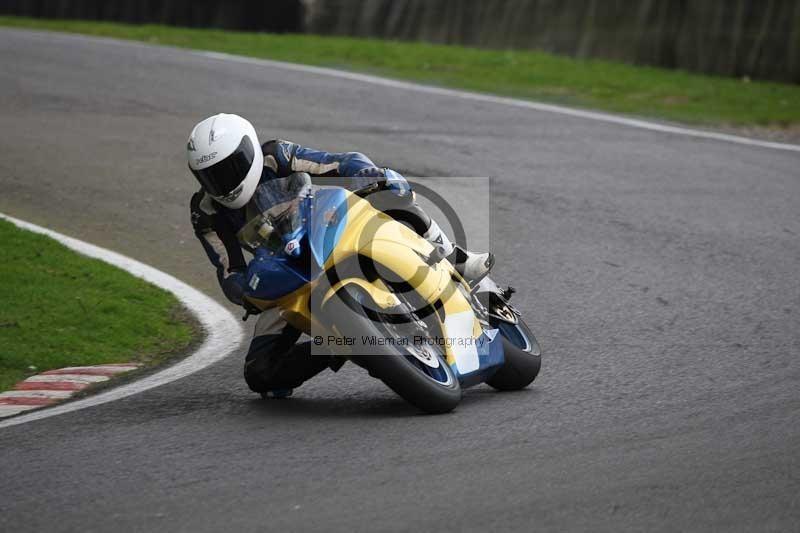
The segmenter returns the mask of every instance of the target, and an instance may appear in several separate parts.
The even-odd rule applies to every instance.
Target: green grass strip
[[[147,365],[155,364],[188,347],[193,337],[193,327],[178,302],[171,294],[108,264],[79,255],[48,237],[22,230],[8,222],[0,220],[0,367],[0,391],[6,390],[25,377],[45,370],[76,365],[90,365],[136,361]]]
[[[581,60],[533,51],[490,50],[456,46],[369,39],[292,34],[272,34],[98,22],[0,17],[0,25],[80,33],[264,58],[364,72],[448,87],[641,116],[648,116],[696,124],[786,127],[800,122],[800,85],[742,80],[597,60]]]

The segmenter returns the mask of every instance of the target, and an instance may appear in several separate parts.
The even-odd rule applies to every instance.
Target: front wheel
[[[459,382],[438,346],[409,342],[408,344],[394,343],[368,345],[361,344],[354,347],[350,360],[367,370],[370,375],[379,379],[406,401],[427,413],[438,414],[453,411],[461,399],[461,391]],[[362,312],[353,309],[342,300],[350,295],[336,296],[326,307],[325,313],[343,336],[359,339],[363,337],[374,339],[392,339],[426,336],[425,326],[421,323],[410,323],[419,330],[409,333],[405,327],[402,334],[394,330],[392,324],[364,316]],[[361,305],[351,299],[350,302],[354,308]]]
[[[435,355],[441,377],[434,377],[425,369],[412,360],[416,357],[398,351],[393,353],[361,355],[352,357],[353,362],[364,368],[374,377],[380,379],[391,389],[401,397],[424,412],[432,414],[440,414],[449,412],[455,409],[461,399],[461,392],[460,385],[452,370],[441,355]]]

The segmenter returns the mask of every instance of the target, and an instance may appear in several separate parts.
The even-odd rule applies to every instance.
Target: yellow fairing
[[[325,270],[334,268],[359,255],[372,260],[379,270],[380,278],[371,282],[359,277],[351,277],[340,280],[327,291],[324,302],[345,284],[353,283],[366,290],[376,303],[384,308],[396,305],[398,301],[381,278],[390,282],[406,282],[427,303],[434,303],[451,285],[451,268],[445,261],[430,268],[422,258],[432,254],[433,246],[404,225],[375,209],[366,201],[351,193],[348,197],[348,223],[338,245],[325,264]]]

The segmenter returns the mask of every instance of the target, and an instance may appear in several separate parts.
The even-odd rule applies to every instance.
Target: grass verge
[[[147,365],[155,365],[186,349],[193,339],[195,327],[178,302],[171,294],[108,264],[79,255],[48,237],[22,230],[0,219],[0,303],[0,391],[7,390],[26,376],[50,369],[76,365],[89,365],[135,361]]]
[[[580,60],[534,51],[488,50],[457,46],[339,37],[291,34],[272,34],[84,21],[0,17],[0,25],[96,35],[322,66],[365,72],[437,85],[561,104],[712,126],[763,126],[782,128],[800,124],[800,86],[711,76],[597,60]]]

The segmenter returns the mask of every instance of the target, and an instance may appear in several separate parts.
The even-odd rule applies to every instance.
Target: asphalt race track
[[[246,389],[237,356],[184,379],[120,401],[0,430],[0,531],[287,531],[512,530],[798,530],[800,513],[800,154],[699,139],[400,89],[365,86],[350,80],[208,58],[174,49],[2,29],[0,33],[0,210],[145,261],[221,299],[214,275],[189,227],[188,200],[195,187],[184,160],[185,139],[193,123],[221,109],[248,115],[265,138],[279,137],[330,150],[359,149],[380,163],[417,175],[493,176],[493,249],[499,257],[495,275],[520,289],[515,297],[546,350],[543,372],[530,390],[501,394],[483,386],[468,391],[456,413],[424,417],[352,365],[308,383],[291,400],[263,402]]]

